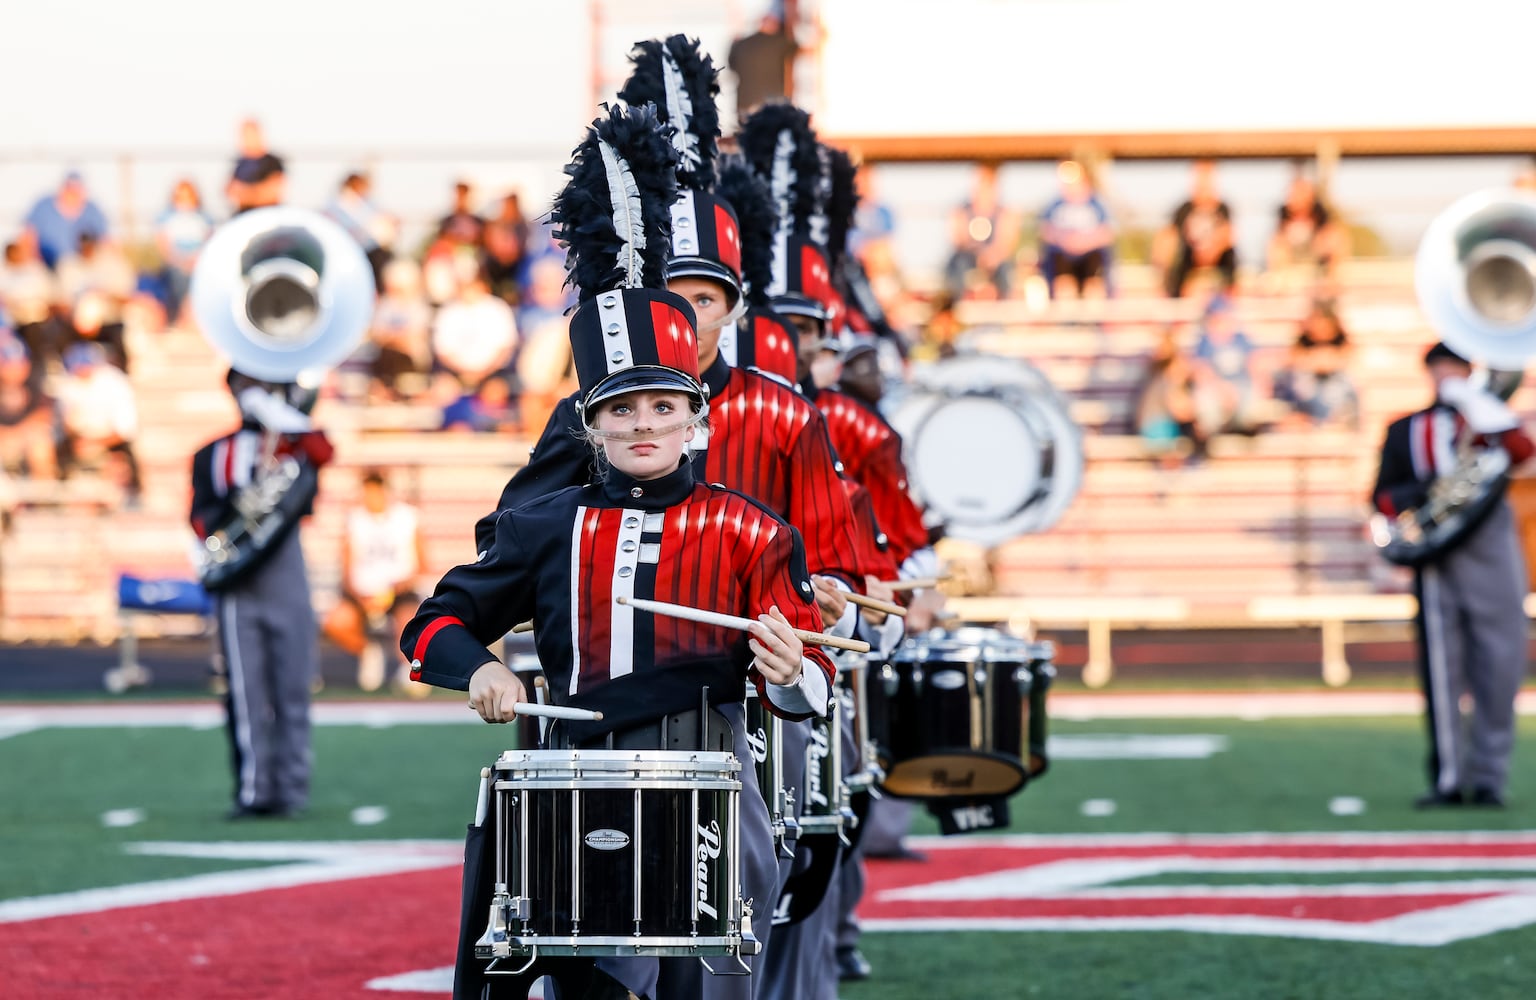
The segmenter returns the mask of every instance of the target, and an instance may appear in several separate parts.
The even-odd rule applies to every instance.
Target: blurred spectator
[[[29,232],[5,246],[4,266],[0,268],[0,301],[15,326],[15,332],[28,346],[34,364],[39,372],[60,361],[62,348],[69,335],[68,329],[54,317],[53,310],[58,297],[56,278],[37,254],[35,239]]]
[[[285,195],[286,176],[283,160],[269,150],[262,126],[254,119],[246,119],[240,125],[239,152],[225,191],[234,215],[255,208],[281,204]]]
[[[1164,466],[1174,465],[1179,459],[1179,441],[1184,440],[1191,442],[1190,458],[1198,462],[1205,457],[1206,440],[1197,423],[1194,389],[1194,372],[1190,360],[1179,347],[1174,329],[1170,327],[1165,330],[1149,358],[1148,370],[1137,392],[1135,407],[1136,430],[1150,453]]]
[[[1078,297],[1083,298],[1087,284],[1093,281],[1105,297],[1111,296],[1110,267],[1115,235],[1108,211],[1095,192],[1085,169],[1075,161],[1063,161],[1056,170],[1061,193],[1041,212],[1039,228],[1040,244],[1040,270],[1047,283],[1050,298],[1057,298],[1057,280],[1068,276],[1075,282]]]
[[[504,372],[509,366],[518,343],[518,329],[512,309],[506,302],[491,295],[485,277],[476,275],[464,285],[455,299],[446,303],[439,309],[433,325],[432,346],[435,359],[439,367],[457,376],[463,386],[478,386],[488,375]]]
[[[1360,407],[1357,390],[1346,371],[1350,354],[1349,340],[1332,306],[1326,302],[1316,302],[1305,320],[1289,355],[1288,363],[1275,373],[1273,380],[1273,398],[1288,405],[1292,413],[1286,423],[1295,426],[1336,426],[1352,429],[1359,427]]]
[[[529,227],[520,205],[520,198],[517,192],[510,192],[502,198],[498,215],[486,224],[483,232],[485,268],[492,293],[514,306],[519,304],[522,293],[523,272],[529,236]]]
[[[951,255],[946,266],[946,289],[956,298],[1001,298],[1010,295],[1013,273],[1013,259],[1019,239],[1018,220],[1012,212],[1006,210],[998,201],[998,165],[989,163],[978,167],[972,195],[951,213]]]
[[[545,256],[534,261],[529,269],[529,281],[524,300],[518,312],[518,328],[523,341],[516,357],[519,420],[524,427],[536,428],[544,425],[558,402],[576,388],[565,312],[570,297],[564,285],[565,269],[557,257]]]
[[[397,654],[400,635],[421,602],[416,582],[425,562],[425,545],[416,508],[394,499],[382,472],[370,469],[363,475],[361,503],[348,512],[342,542],[341,597],[321,626],[324,634],[344,651],[358,658],[358,686],[365,691],[375,691],[384,684],[386,659],[396,659],[395,682],[415,694],[427,692],[427,685],[411,686],[409,667]]]
[[[520,424],[520,415],[507,378],[500,374],[494,374],[483,380],[473,392],[466,392],[446,407],[443,413],[443,429],[478,432],[517,431]]]
[[[10,475],[38,479],[56,479],[57,415],[55,403],[41,390],[41,381],[33,371],[28,349],[23,341],[8,330],[0,329],[0,476]]]
[[[1169,297],[1183,297],[1189,277],[1198,268],[1214,268],[1220,273],[1222,290],[1229,291],[1235,283],[1237,265],[1230,207],[1221,197],[1218,189],[1215,160],[1201,159],[1194,162],[1192,170],[1192,188],[1190,198],[1176,209],[1169,227],[1159,233],[1154,248],[1154,262],[1164,270],[1164,288]]]
[[[384,290],[375,307],[369,339],[362,350],[376,390],[375,398],[395,400],[406,397],[400,382],[401,376],[429,371],[431,361],[430,333],[432,314],[422,292],[420,267],[409,258],[396,258],[384,268]]]
[[[200,192],[190,179],[181,179],[174,187],[167,207],[155,221],[155,240],[162,262],[161,277],[164,293],[163,301],[168,319],[173,323],[178,321],[182,304],[189,288],[191,274],[200,250],[214,229],[214,220],[204,209]]]
[[[85,320],[75,315],[75,327],[78,333],[84,327],[92,330],[84,335],[96,338],[96,329],[102,329],[102,343],[115,339],[121,346],[123,306],[136,291],[137,279],[134,267],[115,243],[98,239],[91,234],[82,234],[77,252],[62,259],[57,268],[58,292],[67,313],[91,312]],[[119,349],[109,360],[126,371],[126,355]]]
[[[377,207],[371,199],[371,179],[366,173],[354,172],[348,174],[341,183],[337,192],[324,209],[324,214],[347,230],[364,250],[374,273],[376,290],[383,292],[383,271],[393,256],[391,248],[397,226],[395,220]]]
[[[1195,419],[1203,436],[1225,433],[1254,434],[1261,428],[1260,400],[1265,398],[1253,342],[1239,327],[1232,301],[1223,294],[1212,298],[1202,320],[1193,360]]]
[[[109,228],[105,214],[88,196],[82,175],[72,170],[65,177],[57,192],[39,199],[32,207],[25,219],[26,226],[35,237],[37,249],[44,264],[50,269],[55,268],[62,257],[75,251],[82,236],[88,234],[96,238],[105,237]]]
[[[890,204],[882,198],[877,172],[874,167],[861,163],[856,175],[859,202],[856,210],[855,227],[849,234],[850,248],[863,259],[872,245],[888,245],[896,230],[896,215]]]
[[[65,350],[67,356],[69,348],[79,344],[94,344],[101,347],[103,362],[127,373],[129,361],[126,346],[124,326],[120,318],[120,310],[116,310],[107,296],[91,288],[76,300],[72,315],[72,335]],[[119,318],[111,319],[116,314]]]
[[[779,14],[771,13],[761,17],[756,31],[733,41],[727,53],[727,66],[737,79],[737,122],[743,121],[759,106],[770,101],[790,96],[792,62],[798,50],[797,42]]]
[[[63,430],[62,466],[66,477],[78,471],[96,471],[124,487],[130,502],[135,502],[140,490],[139,470],[132,444],[138,429],[138,412],[131,385],[123,372],[107,363],[105,351],[100,344],[81,343],[72,346],[64,353],[65,373],[58,388]]]
[[[1311,264],[1323,275],[1334,275],[1338,263],[1348,254],[1348,234],[1346,228],[1331,216],[1318,195],[1313,181],[1299,167],[1292,178],[1284,201],[1278,211],[1278,226],[1268,248],[1268,268],[1273,271],[1282,270],[1297,264]]]
[[[1518,190],[1536,193],[1536,160],[1532,160],[1524,165],[1517,173],[1512,186]]]
[[[439,221],[438,237],[458,246],[480,248],[483,243],[485,222],[473,209],[473,187],[467,182],[462,180],[455,183],[452,210]]]

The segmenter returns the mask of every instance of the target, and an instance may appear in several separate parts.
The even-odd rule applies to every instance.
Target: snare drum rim
[[[732,752],[713,751],[506,750],[495,762],[495,770],[534,774],[567,775],[575,773],[621,773],[646,776],[690,778],[708,776],[728,780],[740,772],[741,764]]]

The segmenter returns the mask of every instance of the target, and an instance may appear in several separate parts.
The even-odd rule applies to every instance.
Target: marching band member
[[[741,286],[748,305],[746,314],[722,332],[719,351],[729,366],[765,374],[793,387],[797,381],[797,333],[792,323],[772,310],[768,290],[772,283],[773,239],[778,220],[770,189],[738,155],[721,158],[715,192],[734,208],[741,236]]]
[[[800,537],[786,521],[745,495],[700,480],[685,451],[689,441],[708,432],[692,305],[664,288],[675,156],[648,105],[609,112],[578,149],[553,216],[571,252],[571,278],[583,299],[571,321],[572,348],[581,390],[573,408],[599,473],[591,483],[559,489],[496,514],[479,560],[449,571],[407,629],[401,646],[421,681],[469,692],[470,703],[487,722],[505,722],[527,694],[516,676],[486,650],[517,622],[532,617],[537,650],[555,703],[604,711],[603,722],[559,723],[550,730],[555,745],[662,749],[658,720],[697,712],[704,687],[713,707],[706,725],[749,763],[740,706],[749,680],[771,711],[793,720],[825,713],[834,668],[823,652],[802,646],[792,628],[815,630],[821,623]],[[749,998],[756,977],[710,977],[691,959],[598,959],[597,972],[556,971],[590,998]],[[742,769],[742,895],[767,910],[776,876],[768,815],[750,766]],[[756,619],[749,637],[713,626],[652,617],[613,601],[619,595],[666,600]],[[639,215],[644,228],[620,229],[618,220]],[[474,981],[473,970],[460,969],[461,984]]]
[[[1425,691],[1430,745],[1428,760],[1430,787],[1415,803],[1420,808],[1462,805],[1501,807],[1515,733],[1514,703],[1527,667],[1527,620],[1522,603],[1528,582],[1511,508],[1502,498],[1470,533],[1415,571],[1421,682]],[[1386,433],[1373,500],[1378,510],[1390,517],[1426,502],[1433,481],[1454,472],[1460,447],[1502,447],[1509,455],[1511,468],[1529,460],[1536,450],[1514,413],[1499,398],[1468,383],[1472,365],[1439,342],[1426,353],[1424,362],[1437,394],[1432,406],[1391,423]],[[1463,688],[1470,692],[1474,706],[1469,735],[1464,728],[1460,704]]]
[[[218,585],[204,580],[205,587],[215,593],[220,643],[228,679],[226,698],[227,722],[236,787],[230,819],[290,816],[302,810],[308,803],[311,762],[309,713],[312,682],[318,674],[318,634],[297,522],[311,511],[313,494],[295,496],[300,508],[263,542],[241,553],[249,558],[240,571]],[[290,455],[317,468],[331,459],[332,449],[322,432],[314,429],[307,414],[291,405],[302,392],[295,386],[262,382],[230,369],[226,381],[242,412],[241,428],[202,447],[192,459],[191,524],[200,540],[221,539],[225,531],[258,515],[273,480],[268,475],[271,464]]]
[[[728,366],[718,350],[722,330],[742,307],[740,230],[731,207],[702,188],[713,177],[718,118],[714,111],[714,66],[694,42],[675,35],[664,42],[643,42],[636,46],[636,71],[620,96],[648,100],[656,91],[657,67],[672,59],[685,89],[693,82],[686,121],[674,110],[671,125],[691,134],[698,165],[678,173],[683,192],[673,209],[672,256],[667,266],[668,288],[690,301],[698,318],[698,362],[710,409],[709,430],[689,443],[694,462],[703,466],[702,479],[743,491],[785,518],[801,532],[825,624],[834,635],[851,636],[859,616],[840,594],[863,587],[864,568],[856,562],[851,514],[820,413],[790,389],[767,377]],[[574,396],[559,403],[526,464],[505,486],[497,512],[557,489],[589,482],[595,470],[592,454],[581,445]],[[484,550],[494,530],[495,511],[476,526],[477,549]],[[658,113],[683,106],[679,99],[656,104]]]

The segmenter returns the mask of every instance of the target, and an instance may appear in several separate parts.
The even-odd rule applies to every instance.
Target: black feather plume
[[[858,203],[856,180],[857,168],[845,151],[829,146],[824,146],[828,153],[830,170],[830,188],[826,212],[828,219],[828,252],[831,265],[835,273],[847,247],[849,232],[854,226]]]
[[[772,280],[773,241],[778,219],[769,187],[740,156],[725,156],[719,161],[719,174],[714,193],[728,202],[736,213],[742,245],[742,274],[749,303],[756,305],[766,305],[769,299],[767,292]]]
[[[567,284],[576,287],[582,300],[607,290],[625,287],[665,288],[665,267],[670,252],[671,206],[677,198],[676,153],[651,105],[609,107],[594,122],[564,171],[570,179],[556,196],[551,215],[555,237],[567,247]],[[604,143],[612,153],[605,158]]]
[[[721,130],[716,100],[719,91],[718,72],[709,55],[701,51],[698,41],[677,33],[664,41],[650,40],[637,43],[629,54],[635,69],[618,94],[619,98],[632,105],[650,103],[655,105],[659,120],[679,130],[672,138],[681,155],[677,171],[680,187],[707,192],[713,185],[719,137]]]
[[[808,233],[811,218],[823,212],[818,144],[807,113],[789,103],[781,101],[766,103],[743,123],[737,137],[740,149],[754,171],[769,184],[781,222],[792,231]],[[787,159],[779,155],[779,135],[786,132],[792,142]]]

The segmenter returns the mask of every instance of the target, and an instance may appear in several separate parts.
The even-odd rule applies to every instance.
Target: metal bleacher
[[[1340,300],[1344,324],[1356,346],[1352,368],[1365,410],[1359,431],[1286,432],[1214,442],[1211,459],[1196,468],[1164,468],[1150,460],[1130,430],[1132,397],[1149,351],[1166,324],[1190,322],[1198,304],[1160,299],[1149,288],[1109,303],[1062,303],[1033,307],[1022,301],[968,304],[961,316],[980,350],[1028,357],[1067,395],[1086,432],[1087,469],[1078,499],[1054,531],[1007,543],[985,556],[987,593],[957,601],[970,617],[1024,617],[1089,631],[1091,660],[1108,679],[1108,631],[1117,627],[1291,622],[1316,624],[1403,617],[1402,578],[1388,573],[1364,537],[1365,502],[1382,429],[1389,418],[1422,404],[1425,391],[1418,358],[1431,335],[1414,304],[1409,261],[1370,261],[1349,266],[1342,276]],[[146,486],[141,508],[128,512],[98,498],[65,497],[22,505],[0,544],[0,639],[114,637],[114,582],[119,571],[185,577],[190,533],[185,525],[189,457],[198,446],[233,425],[235,411],[222,382],[224,368],[197,333],[177,330],[135,337],[133,373],[144,428],[137,446]],[[370,408],[327,398],[316,413],[337,446],[337,460],[323,473],[321,502],[304,536],[318,605],[334,601],[343,513],[357,496],[359,470],[373,465],[390,469],[398,495],[421,508],[431,574],[474,557],[472,524],[495,504],[503,482],[526,458],[529,440],[435,431],[436,413],[425,407]],[[1301,294],[1242,295],[1242,325],[1259,345],[1279,351],[1291,340],[1308,301]]]

